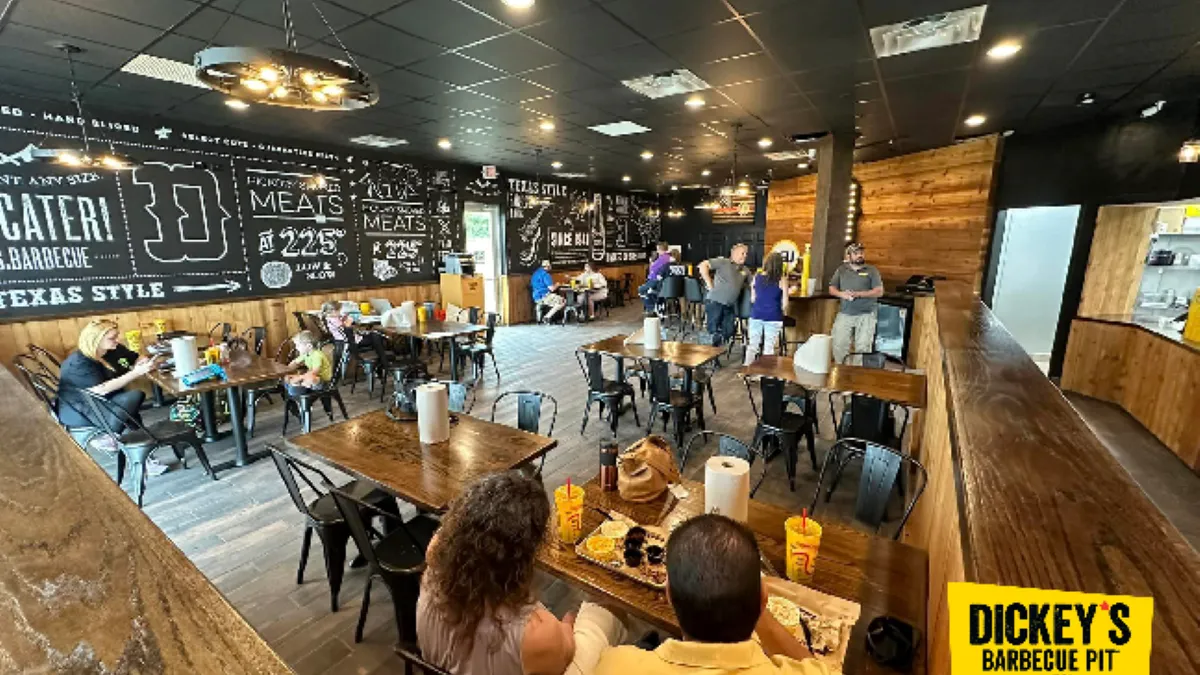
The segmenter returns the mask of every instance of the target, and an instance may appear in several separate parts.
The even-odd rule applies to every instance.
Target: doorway
[[[1056,207],[1032,207],[1002,211],[997,218],[998,253],[995,266],[994,282],[991,287],[991,307],[995,315],[1015,339],[1045,373],[1048,369],[1058,327],[1066,278],[1074,244],[1075,233],[1080,211],[1079,205]]]
[[[475,274],[483,279],[485,312],[499,312],[499,292],[501,248],[500,206],[469,202],[465,202],[464,211],[465,251],[473,256],[475,263]]]

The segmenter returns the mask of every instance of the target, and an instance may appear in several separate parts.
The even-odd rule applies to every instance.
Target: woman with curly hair
[[[450,508],[426,555],[428,563],[417,608],[418,643],[425,659],[455,675],[586,675],[592,672],[604,647],[624,641],[625,627],[609,612],[585,601],[577,617],[569,614],[560,621],[534,598],[532,587],[535,557],[546,536],[551,510],[543,485],[515,470],[489,476],[469,487]]]

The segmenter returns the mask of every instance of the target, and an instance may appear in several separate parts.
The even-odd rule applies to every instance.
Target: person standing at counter
[[[705,306],[707,321],[707,330],[713,337],[713,346],[720,346],[733,335],[738,300],[747,282],[748,274],[744,264],[748,253],[747,244],[739,243],[734,245],[728,258],[721,257],[703,261],[699,266],[699,272],[708,290]]]
[[[842,301],[832,331],[832,349],[835,363],[843,363],[848,355],[873,352],[878,310],[878,298],[883,295],[883,287],[879,271],[874,267],[865,263],[865,248],[858,242],[847,244],[845,251],[845,262],[835,270],[829,284],[829,293]]]
[[[642,300],[646,313],[653,312],[657,303],[657,294],[663,278],[667,275],[667,271],[673,260],[667,243],[660,241],[657,245],[657,256],[652,262],[649,269],[647,281],[638,288],[638,293]]]
[[[531,279],[532,296],[536,306],[545,306],[547,310],[541,321],[548,323],[560,311],[566,306],[566,300],[557,293],[559,286],[554,282],[550,273],[551,265],[550,260],[543,260],[540,268],[533,273]]]
[[[764,261],[763,270],[754,276],[750,287],[752,307],[749,322],[749,335],[744,358],[744,365],[750,366],[756,359],[760,352],[766,355],[774,355],[783,329],[783,321],[789,295],[788,291],[789,285],[782,257],[778,252],[772,252]]]

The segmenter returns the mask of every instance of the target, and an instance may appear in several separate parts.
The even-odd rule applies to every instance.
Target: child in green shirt
[[[291,362],[290,367],[304,366],[306,370],[302,373],[295,373],[287,375],[284,380],[285,387],[289,395],[301,395],[306,393],[323,391],[327,388],[332,378],[332,365],[324,351],[316,347],[316,337],[311,331],[302,331],[291,339],[299,355]]]

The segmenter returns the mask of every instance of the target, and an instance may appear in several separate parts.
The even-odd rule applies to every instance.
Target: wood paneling
[[[1073,320],[1064,366],[1062,385],[1064,389],[1111,402],[1125,409],[1196,472],[1200,474],[1200,435],[1196,430],[1196,423],[1200,418],[1200,352],[1190,346],[1179,344],[1138,326],[1081,319]]]
[[[956,486],[956,469],[951,446],[946,392],[934,297],[918,297],[915,302],[910,354],[917,368],[924,370],[927,385],[925,406],[914,425],[914,434],[920,434],[910,449],[928,472],[926,492],[918,503],[904,532],[904,541],[929,551],[929,591],[926,632],[929,637],[929,673],[950,673],[949,620],[946,591],[948,582],[965,581],[961,541],[961,517]]]
[[[323,293],[278,297],[225,303],[214,303],[133,310],[87,316],[0,324],[0,358],[5,366],[10,366],[13,356],[25,351],[28,343],[37,344],[63,357],[74,349],[80,330],[92,319],[105,318],[116,322],[122,332],[140,328],[146,336],[152,334],[155,319],[166,318],[171,329],[207,333],[210,328],[220,322],[230,322],[238,332],[254,326],[267,327],[267,353],[273,353],[279,344],[298,330],[292,312],[318,309],[323,302],[347,299],[363,302],[369,298],[386,298],[395,305],[407,300],[424,301],[440,301],[440,291],[436,282],[415,285],[328,291]]]
[[[288,673],[292,672],[186,557],[52,420],[11,374],[0,370],[0,426],[5,432],[0,457],[0,549],[0,602],[5,608],[0,620],[3,672],[113,672]]]
[[[1094,317],[1107,314],[1125,314],[1132,311],[1141,282],[1143,267],[1150,244],[1149,237],[1153,230],[1157,206],[1106,206],[1099,209],[1078,312],[1079,316]]]
[[[862,215],[858,227],[858,240],[867,247],[868,262],[878,267],[885,280],[895,284],[914,274],[940,275],[967,282],[977,289],[981,284],[990,232],[993,179],[998,158],[999,137],[991,136],[947,147],[854,166],[854,175],[862,186]],[[801,245],[811,240],[816,191],[816,176],[806,176],[772,183],[769,193],[766,233],[767,249],[780,239],[789,237]]]
[[[793,342],[807,340],[812,334],[831,334],[833,325],[839,308],[839,301],[830,297],[813,296],[808,298],[790,298],[786,315],[796,320],[796,327],[785,329],[787,341]]]

